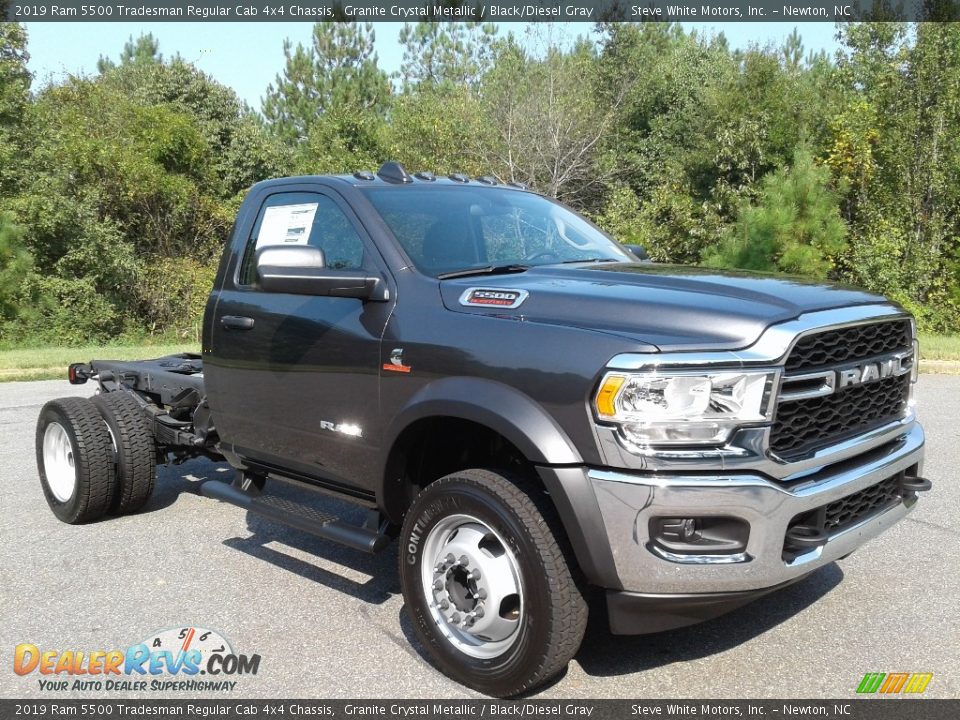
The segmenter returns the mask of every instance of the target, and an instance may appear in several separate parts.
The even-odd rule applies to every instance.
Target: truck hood
[[[736,271],[721,271],[696,267],[653,264],[593,263],[564,266],[540,266],[519,274],[468,277],[440,281],[440,293],[447,310],[574,327],[616,334],[663,351],[704,350],[736,350],[751,346],[768,326],[793,319],[807,312],[887,301],[883,297],[848,287],[797,278]],[[472,288],[528,291],[528,295],[517,308],[481,305],[465,305],[460,299]]]

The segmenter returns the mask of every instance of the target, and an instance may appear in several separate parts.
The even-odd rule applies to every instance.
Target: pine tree
[[[16,23],[0,23],[0,197],[15,188],[18,171],[22,156],[21,147],[23,142],[22,131],[23,115],[29,99],[31,75],[27,69],[29,57],[27,50],[27,36],[23,25]]]
[[[801,148],[796,152],[792,167],[781,169],[767,175],[761,181],[760,197],[757,204],[745,204],[740,210],[734,229],[733,237],[710,251],[704,259],[707,266],[785,272],[816,277],[826,277],[833,267],[833,259],[845,249],[846,226],[840,216],[838,201],[830,185],[829,169],[816,164],[808,150]]]
[[[492,44],[497,32],[496,26],[490,23],[470,22],[457,23],[433,21],[424,21],[412,25],[405,24],[398,37],[405,50],[400,73],[406,87],[454,85],[452,86],[476,86],[485,71],[489,69],[492,59]]]
[[[155,64],[162,64],[163,56],[159,51],[159,41],[150,33],[139,35],[135,41],[132,35],[125,44],[120,56],[120,66],[134,65],[141,66]],[[101,55],[97,62],[98,71],[103,74],[118,66],[112,60],[105,56]]]
[[[300,142],[308,138],[313,127],[326,112],[346,107],[356,112],[381,114],[385,109],[390,93],[389,77],[378,66],[374,45],[375,33],[371,24],[331,22],[315,23],[310,48],[299,44],[294,48],[288,40],[284,43],[285,69],[268,88],[263,103],[263,114],[277,134],[289,141]]]
[[[18,295],[20,287],[32,265],[31,257],[24,247],[22,241],[22,231],[12,221],[11,217],[6,214],[0,214],[0,321],[12,319],[18,312]]]

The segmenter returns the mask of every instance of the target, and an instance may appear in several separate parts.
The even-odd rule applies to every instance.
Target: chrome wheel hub
[[[43,452],[44,470],[49,488],[57,500],[61,502],[67,502],[74,495],[76,483],[76,472],[75,461],[72,444],[66,431],[59,423],[53,422],[46,427],[43,440]]]
[[[498,533],[476,518],[465,515],[455,515],[442,519],[425,538],[421,579],[431,614],[441,632],[453,645],[466,654],[478,658],[491,658],[501,654],[511,646],[518,636],[524,607],[519,565],[513,552]]]

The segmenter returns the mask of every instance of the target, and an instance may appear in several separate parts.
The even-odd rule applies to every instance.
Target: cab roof
[[[398,162],[388,161],[381,166],[376,173],[370,171],[358,170],[351,174],[316,176],[283,177],[269,180],[257,184],[287,184],[298,181],[325,180],[335,179],[359,188],[374,186],[452,186],[497,187],[516,190],[527,190],[527,186],[521,183],[511,182],[503,182],[491,174],[473,178],[463,173],[451,173],[447,175],[436,175],[432,172],[424,171],[411,174]]]

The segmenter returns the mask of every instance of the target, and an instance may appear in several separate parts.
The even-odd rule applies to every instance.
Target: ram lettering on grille
[[[912,332],[909,319],[852,326],[808,335],[798,340],[786,361],[783,396],[780,400],[770,438],[770,450],[784,461],[794,461],[822,449],[880,427],[902,417],[907,410],[912,362]]]

